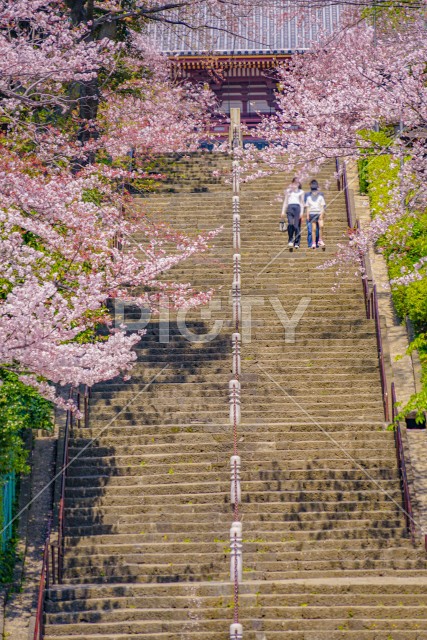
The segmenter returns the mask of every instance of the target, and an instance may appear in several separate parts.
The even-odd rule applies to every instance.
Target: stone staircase
[[[328,179],[332,186],[327,193],[326,252],[307,250],[305,231],[300,252],[288,253],[286,235],[278,232],[280,204],[272,202],[287,182],[287,176],[266,177],[242,189],[242,285],[246,308],[242,331],[242,424],[239,429],[239,450],[242,460],[244,576],[239,609],[245,640],[427,640],[427,555],[419,548],[414,548],[406,534],[393,433],[384,429],[374,323],[365,319],[361,280],[348,275],[334,293],[335,274],[315,268],[332,255],[346,228],[343,194],[337,193],[330,166],[318,176],[323,187]],[[170,343],[159,342],[159,319],[154,317],[139,345],[137,366],[130,382],[115,380],[97,386],[92,395],[90,429],[73,428],[70,455],[80,454],[70,467],[66,491],[66,532],[65,583],[48,591],[45,638],[68,640],[221,640],[228,637],[233,614],[233,586],[229,580],[229,530],[231,522],[229,460],[233,448],[228,415],[228,383],[231,373],[230,337],[233,332],[229,291],[232,277],[231,208],[230,188],[211,176],[213,169],[224,166],[224,160],[209,154],[169,165],[170,182],[157,195],[134,201],[155,219],[161,217],[180,230],[202,230],[225,226],[211,255],[200,256],[174,269],[170,277],[204,289],[215,286],[217,307],[188,312],[185,325],[195,334],[208,334],[216,321],[224,320],[221,332],[209,342],[188,341],[181,333],[183,318],[170,317]],[[292,317],[303,298],[305,310],[295,330],[295,342],[278,315]]]

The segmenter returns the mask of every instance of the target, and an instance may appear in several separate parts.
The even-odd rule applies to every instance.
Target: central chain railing
[[[241,144],[240,109],[231,109],[230,141],[233,155],[232,168],[232,177],[233,195],[232,199],[233,231],[233,264],[232,307],[234,332],[232,336],[232,378],[229,384],[230,406],[230,421],[233,431],[233,454],[230,459],[231,481],[230,502],[233,507],[233,520],[230,532],[230,548],[231,552],[230,573],[230,578],[234,586],[234,620],[230,627],[230,640],[241,640],[243,636],[243,628],[239,618],[239,586],[242,580],[243,567],[242,560],[242,524],[239,513],[239,505],[241,501],[241,481],[240,477],[241,461],[238,451],[238,426],[241,421],[241,339],[240,330],[242,319],[241,288],[241,257],[240,212],[240,174],[239,151]]]

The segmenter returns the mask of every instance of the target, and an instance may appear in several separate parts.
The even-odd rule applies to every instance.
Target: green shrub
[[[398,175],[398,168],[392,162],[389,156],[385,155],[380,155],[369,160],[366,168],[369,187],[369,196],[372,214],[375,215],[387,212],[387,206],[390,201],[390,191],[396,182]]]
[[[427,329],[427,279],[425,278],[421,280],[414,282],[407,286],[405,305],[407,310],[407,314],[418,330]]]
[[[16,374],[0,368],[0,527],[4,527],[2,496],[3,496],[2,483],[8,474],[15,472],[19,483],[19,474],[28,472],[27,457],[23,436],[25,431],[31,428],[49,430],[53,429],[53,412],[51,403],[41,397],[35,389],[22,383]],[[12,525],[11,536],[0,555],[0,583],[10,582],[13,576],[17,538],[17,519]],[[16,513],[16,502],[12,509]]]
[[[24,384],[19,380],[17,375],[2,369],[0,375],[0,476],[14,471],[18,474],[27,471],[26,454],[22,435],[25,429],[29,428],[50,430],[53,426],[51,403],[41,397],[35,389]]]
[[[363,159],[358,160],[358,164],[359,184],[360,193],[364,195],[368,194],[369,187],[368,164],[368,160],[365,158],[361,158]]]

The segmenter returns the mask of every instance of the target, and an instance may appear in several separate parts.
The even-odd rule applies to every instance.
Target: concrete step
[[[202,383],[167,383],[152,385],[148,391],[149,398],[167,399],[178,401],[189,398],[202,398],[210,401],[221,398],[227,395],[230,381],[225,380],[216,384]],[[256,382],[245,384],[243,381],[242,386],[245,398],[249,397],[254,401],[260,401],[268,399],[277,399],[278,394],[276,388],[271,385],[262,386]],[[332,396],[338,397],[348,395],[348,385],[325,381],[316,385],[316,394],[319,398],[328,400]],[[305,379],[292,381],[284,380],[277,383],[285,389],[285,391],[295,397],[307,397],[307,388]],[[105,390],[93,392],[90,402],[91,407],[95,408],[100,406],[112,404],[111,391]],[[135,399],[136,391],[124,386],[115,390],[114,395],[115,402],[125,402]],[[365,399],[369,396],[372,389],[372,380],[370,384],[358,389],[352,398]]]
[[[152,444],[168,446],[177,444],[181,446],[189,446],[197,444],[219,445],[225,443],[228,447],[230,443],[230,433],[195,433],[190,431],[167,435],[141,434],[137,436],[129,436],[125,434],[122,439],[111,439],[109,448],[107,439],[103,439],[103,447],[95,442],[78,457],[79,461],[96,458],[111,456],[115,459],[119,457],[143,455]],[[378,431],[376,432],[363,432],[358,434],[359,438],[343,437],[342,431],[339,435],[339,440],[325,433],[314,434],[310,432],[304,434],[305,437],[299,438],[299,433],[290,433],[286,438],[286,449],[291,450],[305,446],[314,449],[324,449],[325,454],[334,443],[337,448],[352,446],[356,443],[367,448],[389,446],[393,450],[393,440],[391,432]],[[280,432],[259,430],[259,438],[255,432],[239,431],[239,442],[248,445],[252,444],[256,446],[258,442],[265,442],[276,443],[276,448],[283,449],[284,435]],[[257,476],[272,479],[290,479],[286,469],[277,468],[276,472],[267,470],[260,473],[256,472]],[[72,441],[70,451],[71,458],[79,452],[82,445],[87,444],[87,438],[76,442]],[[254,474],[249,470],[245,474],[246,479],[251,479]],[[200,479],[205,479],[209,476],[203,474]],[[224,471],[224,463],[219,468]],[[143,468],[140,474],[145,475]],[[152,470],[146,473],[152,474]],[[205,469],[206,474],[210,471]]]
[[[224,393],[214,397],[172,397],[167,394],[163,397],[147,395],[135,399],[112,402],[100,400],[91,404],[91,418],[96,422],[101,414],[103,419],[110,415],[115,417],[123,409],[125,417],[132,412],[139,412],[143,415],[152,412],[165,414],[178,413],[183,416],[189,413],[200,412],[201,415],[208,413],[222,413],[229,408],[228,394]],[[283,412],[288,415],[301,414],[301,407],[315,413],[325,415],[329,412],[340,411],[362,411],[371,410],[375,416],[375,411],[381,411],[383,405],[382,400],[373,400],[370,396],[350,397],[346,395],[342,398],[324,395],[312,399],[305,394],[290,394],[284,390],[281,394],[279,389],[277,396],[269,400],[264,398],[263,402],[251,395],[241,401],[241,407],[246,415],[255,411],[259,415]]]
[[[216,373],[201,372],[200,375],[191,374],[187,375],[185,371],[178,371],[174,367],[173,374],[167,369],[150,384],[150,390],[155,391],[159,388],[169,388],[173,391],[185,390],[187,385],[191,388],[199,386],[204,390],[209,389],[217,392],[228,388],[228,382],[231,376],[230,370],[224,370],[224,378],[219,377]],[[347,389],[352,380],[352,373],[335,374],[326,372],[323,377],[311,370],[306,372],[303,379],[298,378],[292,381],[292,386],[300,387],[309,384],[315,385],[316,389],[333,388]],[[137,376],[133,375],[130,381],[126,381],[116,378],[107,384],[97,385],[92,392],[92,398],[102,397],[106,395],[127,393],[135,395],[140,389],[140,384],[136,382]],[[242,373],[241,383],[247,393],[262,389],[270,391],[272,387],[271,383],[260,371],[251,373],[247,372]],[[361,392],[371,390],[372,384],[379,381],[379,372],[374,369],[365,373],[363,383],[356,388]],[[279,372],[275,377],[276,382],[286,388],[289,384],[289,377]]]
[[[355,419],[348,421],[337,420],[326,422],[319,420],[319,424],[306,416],[302,416],[298,420],[283,422],[263,422],[259,421],[253,422],[244,421],[240,426],[239,433],[243,434],[261,431],[265,433],[271,432],[285,434],[295,434],[298,440],[298,434],[303,434],[301,440],[311,439],[315,440],[324,437],[330,439],[328,433],[332,435],[337,432],[345,433],[349,430],[357,435],[356,439],[363,438],[361,433],[384,432],[384,421],[371,419],[364,421]],[[114,424],[106,426],[101,433],[98,428],[72,426],[71,437],[79,437],[84,439],[86,445],[88,438],[93,440],[95,444],[100,442],[95,439],[99,437],[112,438],[124,436],[130,436],[161,435],[165,432],[171,435],[175,435],[183,432],[188,433],[229,433],[229,422],[212,422],[207,423],[180,425],[161,424],[157,425],[148,425],[135,423],[124,430]],[[392,441],[393,433],[386,430],[386,436]]]
[[[320,514],[339,513],[360,514],[365,511],[371,511],[379,512],[379,506],[368,501],[361,502],[356,499],[335,501],[322,500],[314,502],[305,501],[303,505],[286,503],[279,501],[249,503],[244,506],[248,521],[254,522],[280,520],[284,522],[288,520],[297,520],[302,512]],[[67,488],[67,495],[70,499],[72,496],[75,507],[106,506],[123,504],[123,499],[121,495],[116,495],[114,491],[99,491],[95,488],[88,487]],[[201,520],[203,520],[202,514],[207,512],[215,514],[215,519],[221,522],[224,518],[221,514],[225,512],[230,513],[230,504],[224,500],[216,504],[214,510],[207,504],[196,504],[191,500],[174,505],[174,513],[185,515],[187,524],[193,523],[195,514],[201,514]],[[152,515],[154,521],[157,516],[161,519],[164,515],[164,510],[168,508],[168,504],[163,499],[160,504],[145,504]],[[394,512],[400,503],[396,504],[391,501],[382,503],[380,513],[386,512],[390,518],[390,510]],[[141,499],[139,493],[127,497],[126,504],[130,509],[133,505],[141,505]],[[276,517],[271,514],[281,514]]]
[[[379,561],[387,561],[391,564],[408,561],[407,567],[411,568],[411,562],[417,563],[417,568],[424,567],[427,560],[424,552],[420,550],[417,557],[413,549],[399,547],[378,549],[374,548],[362,549],[334,548],[330,549],[320,548],[304,549],[303,551],[287,550],[285,543],[246,543],[245,559],[248,565],[255,563],[274,560],[279,564],[295,562],[302,566],[320,562],[330,562],[343,561],[363,564]],[[228,543],[190,543],[183,544],[168,545],[164,544],[141,545],[138,549],[126,552],[118,549],[113,555],[99,549],[94,553],[75,552],[72,557],[68,556],[65,563],[67,569],[88,567],[101,569],[107,565],[119,568],[126,565],[140,565],[151,564],[159,560],[160,553],[162,564],[172,564],[199,560],[204,563],[208,557],[220,557],[230,553]]]
[[[400,528],[387,527],[384,517],[382,520],[369,522],[364,520],[359,520],[359,526],[355,526],[354,520],[349,521],[347,528],[326,527],[322,529],[297,526],[287,526],[283,537],[300,542],[304,541],[353,539],[358,540],[371,540],[372,538],[380,540],[392,540],[399,541],[405,544],[409,542],[406,528],[403,524]],[[79,537],[93,535],[125,535],[139,534],[149,532],[150,528],[145,518],[141,517],[140,522],[130,523],[115,523],[111,524],[93,523],[71,525],[66,527],[66,537],[75,536]],[[266,523],[258,522],[249,522],[245,530],[248,537],[265,536],[270,532],[284,532],[284,523]],[[198,527],[186,527],[182,524],[164,527],[166,536],[177,532],[180,536],[189,535]],[[229,529],[230,517],[227,525],[217,526],[217,528],[210,527],[212,536],[221,539]],[[381,527],[376,526],[381,522]]]
[[[352,594],[340,593],[339,603],[336,602],[336,595],[309,594],[263,595],[241,594],[242,611],[247,612],[249,607],[269,608],[274,607],[281,611],[288,608],[300,607],[304,609],[302,615],[311,618],[315,618],[317,613],[321,613],[328,607],[334,607],[342,612],[345,607],[350,607],[360,617],[372,610],[374,614],[378,614],[382,610],[390,612],[390,617],[396,616],[396,611],[402,610],[402,617],[406,617],[408,611],[412,611],[413,618],[421,613],[421,607],[427,606],[427,599],[424,595],[408,594],[391,595],[385,594],[375,594],[375,603],[372,602],[374,594]],[[111,616],[115,610],[121,617],[124,613],[129,614],[134,609],[138,610],[137,616],[154,609],[158,612],[166,610],[171,607],[171,598],[166,596],[151,596],[147,594],[143,597],[134,596],[130,597],[115,598],[110,601],[111,611],[107,611]],[[63,621],[74,620],[82,612],[102,612],[102,598],[82,601],[65,602],[47,601],[47,609],[50,614],[49,620],[53,622],[59,621],[60,615]],[[204,596],[202,602],[203,608],[217,608],[224,605],[227,601],[223,596]],[[190,602],[190,597],[173,595],[176,611],[188,610]]]
[[[72,559],[77,557],[101,553],[102,555],[128,553],[140,553],[157,548],[161,551],[188,550],[188,546],[197,544],[197,548],[203,548],[208,545],[221,544],[224,548],[228,543],[227,539],[213,538],[207,542],[205,534],[192,533],[191,537],[181,537],[177,534],[168,534],[165,540],[165,534],[160,532],[156,534],[145,532],[147,533],[132,536],[130,541],[126,535],[113,534],[107,535],[66,538],[67,545],[73,548],[73,554],[68,557]],[[287,533],[269,531],[268,536],[244,537],[244,544],[251,548],[255,545],[264,547],[267,542],[270,546],[279,544],[282,550],[301,553],[315,550],[319,553],[323,550],[327,551],[342,552],[348,549],[352,552],[356,550],[375,553],[381,550],[397,549],[401,553],[412,553],[414,547],[407,545],[400,545],[396,547],[395,541],[391,539],[375,540],[341,539],[337,541],[333,539],[298,541],[292,540],[292,536]],[[417,547],[420,552],[422,547]]]
[[[178,455],[174,453],[144,454],[144,458],[136,465],[121,468],[126,469],[126,473],[111,473],[110,471],[90,474],[91,481],[88,488],[93,486],[92,481],[94,477],[113,477],[117,475],[139,476],[140,469],[150,463],[154,464],[158,463],[168,465],[168,469],[180,469],[176,465],[183,464],[187,465],[195,462],[199,464],[223,463],[224,469],[228,467],[229,461],[222,462],[225,456],[213,453],[209,450],[205,453],[196,453]],[[343,457],[334,457],[328,454],[318,458],[312,457],[307,459],[291,457],[286,460],[286,467],[291,470],[303,470],[309,473],[324,468],[329,465],[335,469],[349,469],[349,457],[343,453]],[[396,469],[396,459],[392,452],[384,453],[380,456],[378,451],[367,456],[365,451],[356,464],[357,469],[363,468],[367,471],[390,468]],[[247,452],[244,458],[247,463],[265,464],[271,461],[273,449],[269,448],[255,452]],[[75,477],[84,477],[84,473]],[[277,459],[277,453],[273,456]],[[278,466],[276,460],[274,466]]]
[[[415,598],[426,597],[427,579],[403,578],[399,576],[387,580],[380,576],[366,579],[359,579],[342,576],[336,580],[307,578],[294,580],[278,581],[273,584],[263,581],[246,580],[242,582],[240,590],[242,597],[273,595],[282,597],[285,603],[288,596],[299,596],[316,598],[321,597],[335,598],[338,591],[346,596],[386,597],[390,596],[403,598],[403,603],[408,596],[408,587]],[[59,585],[51,587],[49,591],[49,599],[54,602],[62,602],[72,600],[85,601],[89,599],[128,597],[141,597],[146,594],[152,597],[188,597],[188,585],[180,585],[179,583],[163,584],[150,583],[146,585],[132,585],[123,583],[119,585],[93,585],[70,588],[66,586]],[[216,583],[206,582],[194,585],[192,590],[199,597],[224,597],[233,595],[233,584],[228,580],[223,583]]]
[[[165,582],[199,582],[203,581],[224,582],[229,576],[229,568],[225,558],[216,567],[212,561],[204,565],[176,564],[172,567],[159,565],[145,565],[140,571],[138,567],[128,566],[117,572],[113,569],[105,568],[100,574],[99,570],[80,572],[76,570],[68,570],[67,575],[64,580],[64,584],[101,584],[130,582],[143,584],[150,581]],[[396,563],[392,567],[385,563],[377,562],[358,568],[344,562],[336,562],[333,569],[326,563],[319,563],[310,567],[292,568],[277,570],[278,565],[274,562],[270,563],[260,563],[255,567],[247,567],[245,571],[246,578],[256,580],[268,579],[272,581],[297,579],[305,575],[315,578],[336,578],[344,576],[356,578],[363,578],[381,576],[422,578],[425,574],[425,565],[418,569],[407,566],[406,562]]]
[[[247,624],[262,629],[262,632],[251,630],[244,636],[251,640],[258,640],[268,634],[268,638],[286,640],[341,640],[345,638],[353,638],[359,640],[420,640],[420,630],[422,626],[417,627],[417,620],[413,621],[413,628],[407,628],[411,626],[406,624],[406,630],[402,631],[400,625],[393,626],[391,622],[386,620],[375,625],[375,630],[366,630],[368,622],[363,630],[350,630],[347,618],[341,621],[330,620],[329,629],[317,629],[314,623],[311,630],[290,630],[277,624],[275,629],[271,629],[266,623],[259,624],[255,621],[248,620]],[[54,636],[55,631],[47,628],[47,638],[60,637],[64,640],[69,640],[81,637],[90,640],[145,640],[148,632],[126,634],[126,632],[110,634],[104,631],[97,635],[66,635]],[[228,633],[230,619],[224,618],[220,625],[223,631],[193,631],[201,628],[201,624],[196,625],[189,616],[190,631],[186,632],[188,637],[197,640],[220,640],[224,638],[224,627]],[[150,640],[176,640],[178,631],[172,627],[170,631],[166,627],[159,632],[149,631]],[[338,625],[339,631],[333,627],[334,622]],[[76,630],[77,634],[82,630]]]
[[[313,618],[320,621],[344,618],[351,618],[353,626],[356,621],[378,620],[410,621],[421,620],[420,630],[425,622],[425,608],[414,606],[406,606],[401,612],[400,607],[367,605],[363,606],[352,606],[350,613],[347,607],[340,605],[322,607],[274,606],[255,604],[254,606],[242,605],[242,615],[249,618],[261,617],[272,621],[276,619],[300,620],[304,623]],[[153,621],[160,617],[165,621],[175,622],[188,620],[188,608],[183,607],[171,609],[157,608],[154,603],[153,609],[142,607],[123,609],[119,611],[107,611],[102,613],[102,624],[137,621]],[[94,628],[99,621],[99,614],[95,612],[84,612],[84,613],[48,615],[48,624],[78,624],[82,622],[94,624]],[[200,607],[200,618],[207,620],[214,620],[223,619],[224,612],[216,606],[208,607]]]
[[[380,510],[382,505],[375,506],[371,504],[371,509],[364,512],[352,512],[345,518],[332,518],[327,514],[320,513],[318,519],[298,518],[292,519],[283,517],[279,519],[270,518],[266,521],[256,516],[248,516],[245,524],[253,530],[261,532],[285,531],[317,531],[322,525],[324,530],[333,529],[335,532],[342,529],[359,529],[367,527],[371,529],[385,528],[390,529],[400,529],[401,515],[396,509],[393,519],[393,514],[385,509],[383,514]],[[145,524],[144,532],[159,530],[151,524],[157,524],[155,520],[150,521],[147,511],[136,509],[132,514],[121,511],[105,510],[105,506],[100,508],[89,513],[85,512],[67,511],[67,519],[66,523],[68,529],[79,527],[83,528],[98,524],[104,527],[118,523],[122,525]],[[205,534],[212,535],[219,536],[223,535],[224,530],[225,516],[221,523],[217,517],[214,523],[201,519],[199,531]],[[182,533],[182,523],[172,519],[166,529],[172,533]],[[197,531],[197,519],[194,515],[188,519],[188,533]],[[367,513],[371,514],[377,508],[376,517],[369,520]]]

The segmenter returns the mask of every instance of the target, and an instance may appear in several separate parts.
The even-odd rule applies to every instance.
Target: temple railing
[[[345,163],[341,163],[339,158],[336,158],[337,184],[338,190],[344,192],[346,207],[347,220],[349,229],[352,229],[356,228],[357,222],[356,217],[354,195],[354,190],[350,188],[348,178],[348,176]]]
[[[90,390],[86,385],[83,390],[75,392],[71,390],[69,398],[74,401],[81,416],[76,419],[72,410],[67,409],[63,438],[63,447],[60,459],[60,469],[55,471],[55,478],[60,480],[60,493],[58,511],[58,523],[56,539],[54,541],[53,520],[53,511],[49,516],[42,562],[41,574],[38,594],[36,616],[33,640],[44,640],[44,615],[46,595],[51,585],[62,584],[64,573],[65,529],[66,520],[65,513],[65,494],[68,469],[70,464],[69,449],[70,433],[76,421],[79,429],[83,424],[86,429],[89,425],[89,404]]]
[[[397,402],[394,382],[392,382],[391,387],[392,411],[392,418],[395,428],[394,432],[395,436],[396,452],[399,472],[403,497],[404,509],[406,524],[413,543],[415,543],[416,537],[416,529],[410,494],[407,468],[406,464],[402,433],[400,422],[396,419],[397,415]],[[427,551],[427,535],[425,539]]]
[[[407,529],[413,543],[416,541],[416,528],[411,500],[407,463],[405,459],[405,451],[402,428],[397,418],[397,404],[395,386],[394,382],[391,383],[391,412],[389,398],[380,315],[379,311],[377,287],[373,280],[368,278],[368,266],[364,254],[360,252],[360,257],[365,305],[366,317],[375,321],[376,337],[381,383],[384,413],[385,421],[394,423],[394,429],[397,461],[402,489],[404,511]],[[337,158],[338,188],[346,193],[346,201],[347,217],[350,230],[356,231],[360,229],[360,224],[355,215],[354,194],[350,189],[345,164],[342,166]],[[424,541],[427,551],[427,534]]]
[[[369,282],[365,255],[361,252],[359,257],[362,274],[362,283],[364,295],[366,317],[375,321],[377,352],[379,363],[384,417],[386,422],[390,422],[390,409],[389,394],[385,362],[381,324],[381,320],[379,312],[377,288],[374,282]],[[349,188],[349,182],[345,163],[341,163],[337,157],[336,161],[337,175],[337,184],[339,191],[343,191],[345,198],[347,219],[350,233],[360,230],[360,225],[356,215],[354,197],[354,191]]]

